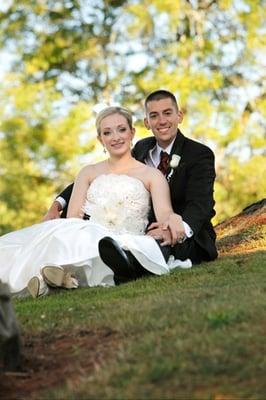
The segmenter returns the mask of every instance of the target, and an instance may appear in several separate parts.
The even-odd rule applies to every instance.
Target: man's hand
[[[181,243],[185,240],[186,236],[185,229],[182,218],[181,216],[175,213],[171,213],[167,221],[163,224],[162,229],[165,230],[170,230],[171,235],[172,239],[172,246],[173,246],[177,243]]]
[[[54,219],[56,219],[60,218],[61,204],[57,201],[55,200],[52,204],[51,206],[47,212],[44,216],[42,220],[42,221],[46,221]]]
[[[160,224],[156,222],[155,222],[148,226],[147,235],[148,235],[152,237],[156,240],[159,240],[161,246],[172,245],[172,238],[171,233],[169,229],[162,229],[162,224]]]
[[[152,223],[148,228],[147,235],[152,236],[156,240],[161,240],[160,245],[164,246],[169,245],[173,246],[178,243],[182,243],[186,239],[186,235],[182,217],[177,214],[173,213],[169,218],[167,222],[163,224],[156,222]]]

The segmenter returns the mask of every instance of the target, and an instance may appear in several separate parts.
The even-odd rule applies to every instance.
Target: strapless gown
[[[156,275],[166,274],[169,268],[155,240],[149,236],[145,236],[145,231],[148,221],[148,215],[150,208],[150,195],[141,181],[135,178],[125,175],[107,174],[98,176],[91,184],[87,192],[86,200],[83,211],[91,217],[88,221],[77,218],[58,219],[44,222],[16,231],[12,232],[0,237],[0,280],[9,284],[11,292],[16,293],[25,289],[29,280],[34,276],[39,275],[42,267],[60,265],[75,273],[81,286],[113,286],[114,282],[112,270],[101,261],[98,250],[98,241],[105,236],[110,236],[116,240],[122,248],[131,251],[144,268]]]

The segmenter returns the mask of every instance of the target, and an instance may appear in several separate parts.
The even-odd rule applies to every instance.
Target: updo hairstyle
[[[126,109],[119,106],[111,106],[104,109],[97,114],[96,121],[96,127],[98,136],[100,136],[101,132],[100,127],[102,120],[107,117],[114,114],[119,114],[123,116],[127,121],[130,128],[131,130],[133,126],[132,113]]]

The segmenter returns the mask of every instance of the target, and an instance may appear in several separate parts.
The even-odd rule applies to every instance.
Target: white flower
[[[171,170],[167,177],[167,181],[169,182],[171,177],[172,177],[174,170],[178,166],[181,159],[180,155],[174,154],[172,156],[169,164],[171,168]]]
[[[173,154],[170,162],[170,167],[172,168],[176,168],[179,164],[181,157],[179,155],[175,154]]]

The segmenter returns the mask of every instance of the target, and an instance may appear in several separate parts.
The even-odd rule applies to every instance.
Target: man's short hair
[[[169,98],[171,99],[173,104],[176,108],[177,110],[179,109],[178,106],[176,98],[173,93],[170,92],[166,90],[160,89],[161,90],[157,90],[151,93],[146,97],[144,105],[145,106],[145,110],[147,110],[147,106],[149,102],[154,101],[163,100],[161,99]]]

